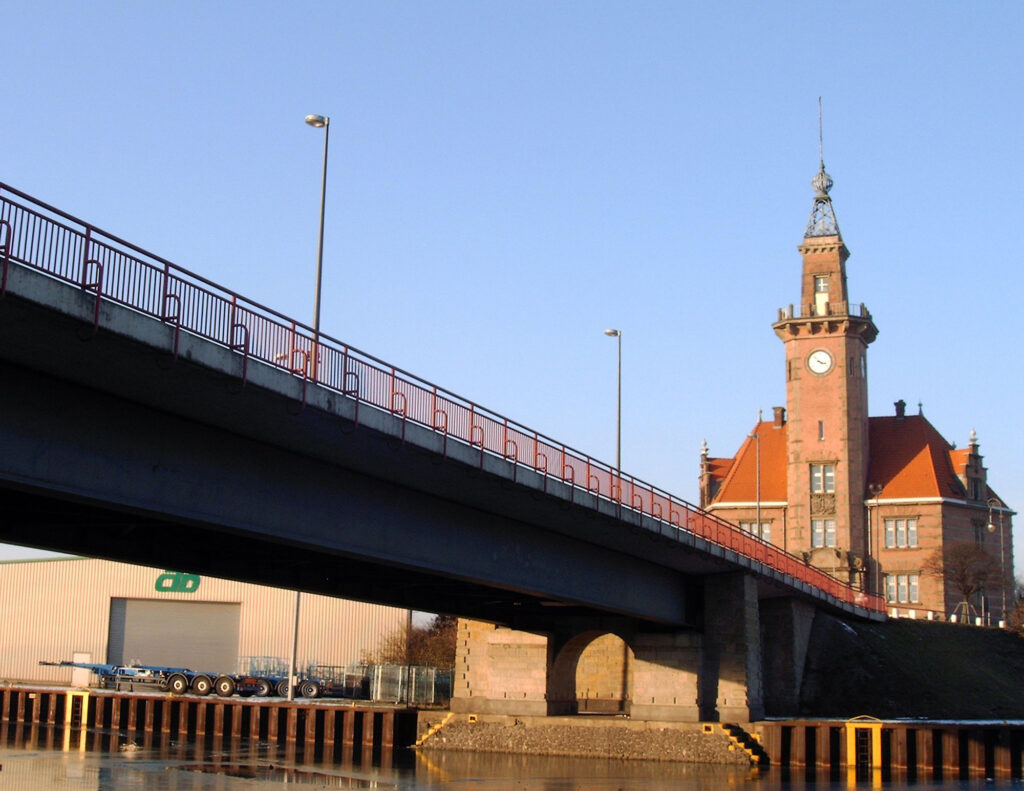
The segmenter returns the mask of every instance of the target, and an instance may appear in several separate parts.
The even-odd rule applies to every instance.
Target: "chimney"
[[[785,414],[786,410],[785,407],[779,406],[775,406],[773,409],[774,417],[773,424],[773,428],[782,428],[785,424]]]
[[[896,418],[899,420],[903,420],[905,417],[905,411],[906,403],[902,398],[894,403],[895,408],[896,412]]]

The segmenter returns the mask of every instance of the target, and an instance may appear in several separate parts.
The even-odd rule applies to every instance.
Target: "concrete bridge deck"
[[[627,641],[639,671],[621,663],[617,672],[634,680],[632,714],[651,719],[746,718],[763,710],[762,667],[773,666],[782,699],[791,699],[809,618],[817,608],[862,618],[885,619],[883,604],[713,515],[510,420],[271,311],[0,184],[0,540],[461,616],[550,636],[546,647],[530,646],[522,663],[514,639],[496,642],[477,627],[461,648],[492,646],[493,667],[511,670],[500,682],[520,686],[497,699],[492,676],[463,653],[462,703],[510,712],[557,714],[576,705],[574,668],[594,635],[612,632]],[[763,660],[760,633],[762,620],[772,623],[776,654]]]

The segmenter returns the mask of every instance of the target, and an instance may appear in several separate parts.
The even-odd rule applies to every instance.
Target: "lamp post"
[[[759,429],[762,416],[761,409],[758,412],[758,428],[748,436],[755,440],[756,454],[755,496],[756,498],[756,524],[755,531],[758,538],[763,538],[763,533],[761,521],[761,462]]]
[[[621,373],[622,369],[621,365],[622,359],[622,331],[618,329],[613,329],[609,328],[604,331],[605,336],[613,337],[617,339],[618,354],[617,377],[617,415],[616,446],[616,471],[621,475],[621,386],[622,378]]]
[[[1006,621],[1005,577],[1005,571],[1003,523],[1003,513],[1000,509],[999,518],[1000,562],[1000,576],[1001,602],[1000,621]],[[1000,507],[1001,504],[997,497],[989,497],[986,502],[988,507],[989,515],[987,528],[990,533],[995,532],[996,527],[993,521],[993,510]]]
[[[329,117],[309,113],[305,118],[305,123],[315,128],[324,128],[324,147],[318,241],[315,281],[313,320],[312,357],[310,364],[313,382],[318,380],[320,312],[321,302],[322,267],[328,151],[329,131]],[[293,628],[293,639],[290,657],[287,700],[293,701],[296,683],[296,666],[301,596],[301,592],[296,589]]]
[[[878,513],[880,494],[884,487],[880,484],[869,484],[869,490],[874,500],[873,519],[869,513],[869,530],[868,551],[874,564],[874,571],[872,575],[874,583],[874,593],[881,596],[881,564],[878,556],[880,540],[879,534],[881,526]]]
[[[300,591],[296,590],[295,595],[295,601],[293,625],[293,638],[290,656],[287,700],[290,701],[294,700],[296,681],[296,668],[298,637],[301,595]]]
[[[313,321],[312,376],[313,380],[317,381],[319,355],[318,342],[320,323],[321,291],[322,279],[322,263],[325,211],[329,133],[329,117],[313,114],[305,116],[305,123],[315,128],[324,128],[324,146],[321,197],[315,283]]]

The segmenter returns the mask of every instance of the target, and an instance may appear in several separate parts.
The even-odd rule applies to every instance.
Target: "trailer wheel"
[[[187,692],[189,688],[188,680],[183,674],[175,673],[170,676],[167,683],[168,688],[171,693],[179,695]]]
[[[289,684],[287,679],[283,679],[277,683],[276,687],[277,695],[284,698],[287,698],[289,690]]]
[[[301,697],[312,699],[319,697],[320,693],[319,685],[312,681],[306,681],[301,684],[299,689]]]
[[[213,687],[213,683],[209,676],[201,674],[194,678],[191,685],[192,691],[199,695],[208,695],[211,691]]]
[[[273,695],[274,687],[271,681],[265,678],[258,678],[255,684],[255,695],[263,697],[267,697]]]
[[[224,675],[217,678],[214,686],[217,694],[222,697],[230,697],[235,693],[236,689],[235,681],[231,677]]]

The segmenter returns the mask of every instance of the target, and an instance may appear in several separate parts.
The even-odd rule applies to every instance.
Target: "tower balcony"
[[[778,309],[778,320],[772,325],[779,339],[785,340],[802,336],[827,334],[844,334],[859,335],[865,343],[870,344],[875,340],[878,332],[870,312],[863,303],[853,303],[845,301],[821,302],[816,304],[812,303],[799,306],[799,314],[794,305]]]
[[[791,304],[787,307],[778,309],[778,322],[799,318],[852,317],[871,320],[872,316],[864,303],[843,302],[824,302],[820,304],[805,304],[797,307],[801,310],[797,314],[795,306]]]

